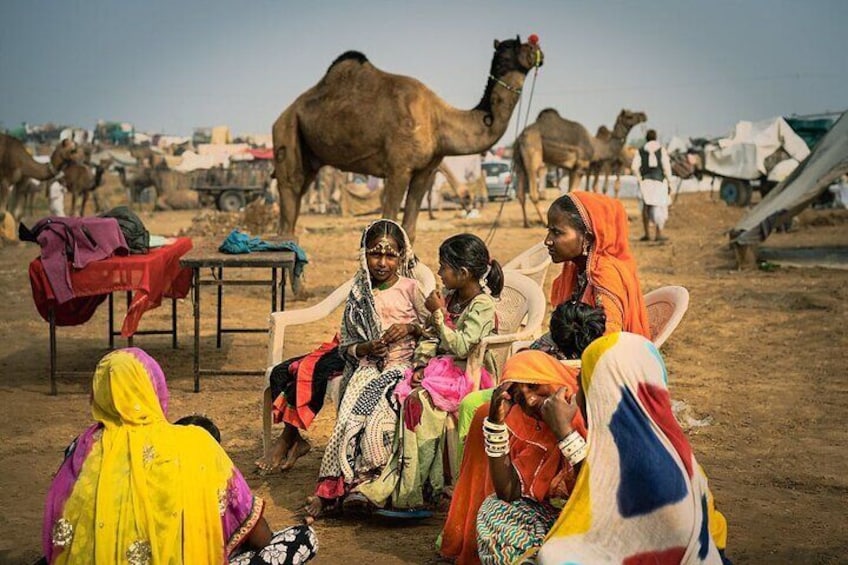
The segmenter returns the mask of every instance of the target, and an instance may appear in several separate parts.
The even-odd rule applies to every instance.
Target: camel
[[[618,198],[620,187],[620,176],[623,168],[630,163],[625,163],[623,151],[627,137],[630,131],[635,125],[648,121],[645,112],[635,112],[622,109],[617,118],[614,127],[611,132],[604,126],[600,127],[593,141],[594,151],[594,156],[590,164],[589,172],[586,178],[586,187],[589,191],[590,178],[594,177],[593,191],[598,193],[598,186],[601,173],[605,175],[603,193],[607,194],[609,176],[612,172],[615,176],[614,189],[615,197]]]
[[[101,165],[97,165],[93,174],[90,167],[86,164],[75,162],[65,167],[61,181],[72,195],[72,202],[70,212],[70,216],[74,216],[76,208],[77,197],[81,197],[81,203],[79,211],[79,217],[85,216],[85,208],[89,195],[91,193],[97,213],[101,211],[101,205],[96,190],[102,183],[102,179],[105,168]]]
[[[39,163],[31,157],[20,140],[4,134],[0,134],[0,219],[4,217],[7,210],[12,212],[14,218],[19,220],[21,211],[19,209],[21,203],[16,194],[25,192],[26,179],[33,179],[44,181],[55,177],[68,163],[72,162],[76,154],[77,146],[70,140],[63,140],[54,150],[48,163]]]
[[[342,170],[385,178],[385,191],[382,206],[382,217],[395,219],[405,193],[407,197],[402,224],[411,239],[415,238],[416,222],[423,198],[432,185],[437,167],[444,156],[480,153],[491,147],[505,132],[529,70],[542,64],[543,56],[536,37],[532,35],[526,44],[519,39],[493,42],[495,51],[483,96],[475,108],[466,111],[452,107],[415,78],[387,73],[373,66],[361,52],[349,51],[339,56],[317,84],[299,96],[276,120],[272,129],[276,177],[280,199],[280,221],[278,229],[281,234],[294,234],[302,199],[320,167],[329,164]]]
[[[584,126],[578,123],[561,117],[555,109],[547,108],[540,112],[535,122],[524,129],[517,139],[514,147],[515,171],[517,178],[517,196],[522,209],[524,227],[529,227],[525,206],[528,194],[542,223],[546,222],[539,207],[539,176],[545,169],[545,164],[569,170],[569,191],[576,189],[579,182],[580,174],[588,168],[594,156],[594,147],[591,136]]]

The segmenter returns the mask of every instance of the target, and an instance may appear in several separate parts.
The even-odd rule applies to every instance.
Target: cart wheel
[[[743,206],[750,202],[751,192],[751,187],[747,182],[737,179],[724,178],[722,181],[720,189],[720,197],[727,205],[731,206],[736,205]]]
[[[226,191],[221,194],[218,199],[218,209],[225,212],[231,212],[240,210],[246,204],[243,196],[240,192],[229,190],[231,191]]]

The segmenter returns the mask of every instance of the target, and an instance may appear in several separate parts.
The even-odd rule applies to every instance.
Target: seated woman
[[[322,459],[315,496],[308,499],[304,509],[309,518],[316,518],[328,507],[337,509],[356,485],[381,474],[391,455],[400,406],[393,393],[406,371],[411,368],[417,338],[421,335],[421,327],[428,315],[418,281],[412,277],[413,253],[406,233],[398,223],[383,219],[372,223],[363,232],[360,244],[360,265],[345,307],[340,334],[339,348],[345,359],[341,401],[336,422]]]
[[[722,563],[726,537],[726,520],[715,508],[705,475],[695,459],[690,445],[672,413],[665,366],[656,348],[642,336],[617,332],[597,340],[583,354],[579,404],[585,415],[588,427],[588,454],[567,503],[538,553],[537,562],[542,564],[581,563]]]
[[[491,403],[482,405],[475,414],[468,436],[458,482],[454,491],[440,547],[440,553],[461,565],[477,563],[511,563],[528,549],[538,545],[556,519],[559,511],[550,504],[551,498],[567,498],[575,482],[574,467],[556,446],[573,431],[586,434],[574,399],[577,389],[577,369],[565,365],[541,351],[525,350],[511,357],[505,364],[500,386],[496,388]]]
[[[109,353],[98,364],[93,377],[92,413],[96,422],[73,442],[51,485],[45,509],[42,538],[47,563],[225,563],[229,558],[242,565],[262,563],[264,554],[280,555],[276,563],[301,563],[313,557],[318,544],[311,529],[301,525],[273,535],[263,516],[264,501],[253,494],[239,471],[213,437],[199,426],[173,425],[167,422],[168,392],[164,375],[157,362],[139,348],[128,348]]]
[[[548,211],[548,232],[545,241],[553,262],[563,264],[562,270],[553,283],[551,293],[551,304],[555,307],[570,299],[603,308],[606,318],[606,333],[627,331],[651,338],[647,314],[637,274],[636,264],[629,250],[627,214],[619,201],[599,194],[577,191],[560,197],[552,203]]]

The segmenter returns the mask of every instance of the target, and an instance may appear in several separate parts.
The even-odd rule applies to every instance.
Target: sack
[[[145,254],[149,252],[150,242],[150,234],[139,217],[131,210],[126,206],[118,206],[100,215],[100,217],[116,219],[123,234],[131,254]]]

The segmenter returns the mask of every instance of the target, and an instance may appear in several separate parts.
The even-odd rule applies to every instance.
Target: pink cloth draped
[[[445,412],[454,413],[456,412],[462,399],[473,390],[473,382],[462,367],[456,364],[453,357],[445,355],[432,358],[424,369],[424,375],[420,385],[429,392],[434,405]],[[412,382],[413,369],[408,369],[400,383],[396,387],[394,393],[402,405],[413,389]],[[482,367],[480,389],[488,389],[494,386],[493,379],[486,369]]]

